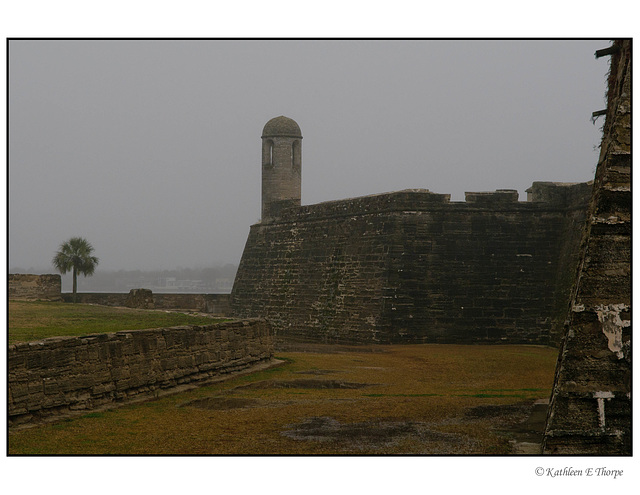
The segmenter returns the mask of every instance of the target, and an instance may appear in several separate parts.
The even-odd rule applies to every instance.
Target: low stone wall
[[[153,293],[153,308],[158,309],[174,309],[204,312],[222,316],[229,316],[230,294],[198,294],[176,293]],[[128,306],[128,300],[131,293],[78,293],[77,303],[96,304],[108,306]],[[65,293],[61,296],[65,302],[72,302],[73,295],[69,293]]]
[[[56,274],[34,275],[36,274],[8,274],[8,298],[14,300],[40,300],[57,301],[61,300],[61,279],[60,275]]]
[[[190,384],[203,384],[225,374],[239,371],[260,363],[268,362],[273,357],[273,333],[269,324],[261,318],[202,326],[186,326],[90,335],[78,337],[61,337],[10,345],[8,351],[8,418],[10,426],[63,417],[70,414],[156,396]]]

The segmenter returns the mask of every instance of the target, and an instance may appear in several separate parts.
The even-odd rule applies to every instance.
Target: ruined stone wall
[[[49,338],[41,341],[9,345],[8,353],[8,425],[13,426],[50,418],[62,417],[73,413],[150,397],[192,384],[203,384],[219,376],[244,369],[252,365],[270,360],[273,353],[272,328],[263,320],[246,320],[203,326],[190,326],[130,331],[74,337]]]
[[[209,313],[222,316],[226,316],[230,314],[229,304],[230,294],[201,294],[175,293],[153,293],[153,308],[158,309],[185,310]],[[96,304],[108,306],[128,306],[129,293],[78,293],[77,302],[87,304]],[[61,297],[67,302],[72,302],[72,294],[64,293]]]
[[[60,275],[56,274],[36,275],[32,274],[8,274],[8,298],[15,300],[39,300],[56,301],[61,300],[61,279]]]
[[[608,90],[608,103],[600,156],[589,211],[589,219],[581,249],[581,256],[555,378],[542,451],[547,454],[595,454],[600,455],[631,454],[631,153],[631,40],[614,42]]]
[[[558,343],[560,335],[558,320],[564,319],[564,305],[557,307],[557,298],[569,299],[570,279],[565,273],[574,273],[590,188],[588,184],[564,185],[540,183],[532,193],[530,202],[517,202],[517,191],[467,194],[466,202],[449,203],[449,196],[418,189],[318,204],[287,210],[278,218],[252,226],[231,295],[231,314],[240,317],[265,317],[274,325],[276,336],[335,343],[457,342],[462,343]]]

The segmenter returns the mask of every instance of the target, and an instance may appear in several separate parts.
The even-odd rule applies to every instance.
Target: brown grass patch
[[[256,399],[240,398],[216,397],[204,397],[206,398],[197,399],[181,404],[180,407],[193,407],[210,410],[223,410],[243,408],[250,407],[254,407],[260,404],[260,401]]]
[[[296,380],[267,380],[253,383],[237,387],[239,389],[280,389],[284,388],[307,389],[358,389],[370,386],[373,384],[347,382],[335,380],[294,379]]]

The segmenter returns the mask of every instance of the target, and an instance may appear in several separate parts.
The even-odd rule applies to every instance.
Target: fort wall
[[[222,323],[204,326],[186,326],[89,335],[78,337],[61,337],[10,345],[8,351],[8,418],[10,427],[48,419],[55,419],[77,413],[153,397],[207,383],[220,377],[271,360],[273,353],[273,335],[268,323],[260,319]]]
[[[544,437],[543,450],[545,454],[572,455],[632,455],[631,417],[631,229],[631,40],[616,40],[609,51],[612,55],[607,97],[608,102],[600,156],[588,213],[588,221],[581,247],[578,269],[568,311],[567,323],[560,351]]]
[[[61,300],[61,277],[57,274],[36,275],[32,274],[8,274],[8,299],[17,300],[36,300],[57,301]]]
[[[527,202],[518,202],[517,191],[503,190],[487,193],[467,193],[465,202],[450,202],[450,196],[422,190],[410,190],[290,208],[251,227],[231,296],[231,311],[235,317],[266,317],[273,325],[277,336],[332,343],[409,343],[413,342],[558,344],[582,234],[591,184],[533,183]]]

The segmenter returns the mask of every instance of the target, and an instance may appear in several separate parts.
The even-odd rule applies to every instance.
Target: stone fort
[[[596,53],[596,57],[611,56],[606,109],[594,112],[594,116],[606,115],[594,182],[581,184],[535,182],[527,191],[527,201],[521,203],[515,190],[467,193],[464,202],[451,202],[449,195],[422,190],[408,190],[301,207],[301,130],[295,121],[281,116],[268,121],[262,133],[262,219],[251,227],[231,295],[231,310],[236,316],[269,318],[277,337],[329,343],[522,343],[559,345],[559,353],[541,450],[546,454],[632,455],[631,415],[631,95],[631,39],[623,39]]]
[[[527,201],[518,201],[518,191],[468,192],[463,202],[450,202],[450,195],[415,189],[301,206],[302,132],[295,120],[282,116],[267,121],[262,133],[262,219],[251,227],[231,296],[231,309],[235,317],[265,317],[271,322],[278,337],[329,343],[518,343],[559,344],[591,190],[591,183],[535,182],[527,191]]]
[[[536,182],[527,191],[526,201],[519,201],[517,191],[469,192],[463,202],[451,202],[449,195],[422,190],[409,190],[301,206],[302,132],[290,118],[278,117],[266,123],[262,135],[262,220],[251,228],[230,298],[154,296],[153,307],[185,307],[226,314],[228,306],[235,316],[268,318],[230,322],[216,326],[148,330],[66,338],[11,345],[8,351],[9,424],[28,422],[35,416],[87,410],[99,405],[206,382],[219,375],[269,361],[273,354],[273,338],[335,343],[522,343],[559,345],[559,353],[544,435],[543,454],[631,454],[631,40],[616,40],[609,48],[596,52],[596,56],[611,56],[606,109],[595,113],[606,116],[600,154],[593,183],[571,184]],[[60,300],[60,276],[9,275],[9,298]],[[128,295],[85,294],[85,302],[128,306]]]

